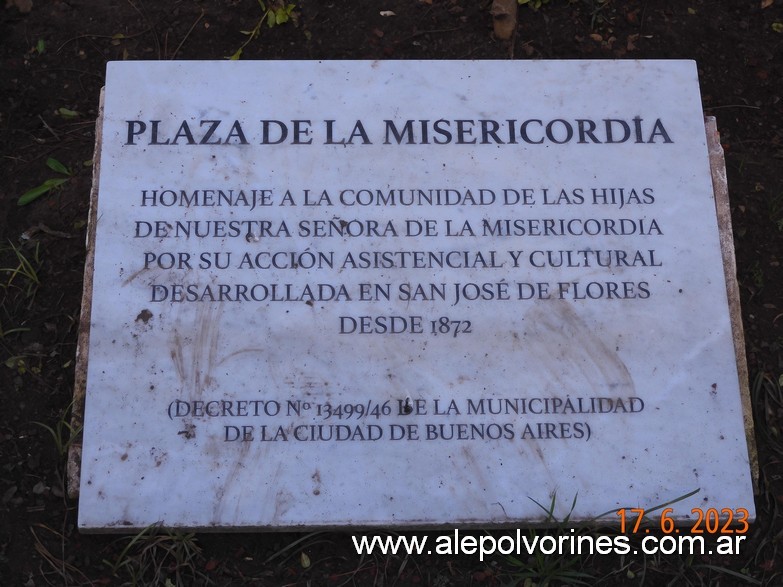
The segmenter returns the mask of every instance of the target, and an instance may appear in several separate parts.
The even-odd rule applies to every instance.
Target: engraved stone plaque
[[[94,197],[80,364],[86,378],[79,525],[84,531],[131,531],[156,523],[175,528],[252,530],[359,526],[406,527],[521,525],[544,521],[543,505],[556,496],[555,515],[576,520],[616,521],[619,507],[649,508],[688,495],[672,505],[674,519],[689,519],[692,508],[753,508],[751,475],[710,164],[695,63],[682,61],[436,62],[125,62],[108,64],[97,187]]]

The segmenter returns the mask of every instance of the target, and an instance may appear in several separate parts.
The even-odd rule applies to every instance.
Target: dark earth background
[[[783,435],[783,397],[779,381],[783,371],[783,282],[780,269],[783,237],[783,0],[551,0],[536,10],[521,5],[514,37],[508,42],[494,37],[490,2],[474,0],[298,0],[291,21],[269,28],[264,24],[254,40],[240,32],[254,29],[264,13],[257,0],[7,0],[0,15],[0,585],[229,584],[276,585],[528,585],[576,581],[613,585],[783,585]],[[760,467],[759,515],[740,556],[553,557],[548,560],[464,557],[355,555],[347,533],[226,535],[185,535],[151,531],[140,538],[80,535],[75,529],[76,503],[64,497],[65,457],[81,299],[95,120],[107,60],[224,59],[248,41],[241,59],[692,59],[697,61],[705,114],[716,116],[726,159]],[[16,205],[20,195],[54,177],[66,180],[27,205]],[[46,166],[49,157],[64,164],[71,176]],[[508,87],[508,101],[516,101],[514,87]],[[263,104],[264,111],[274,113],[274,104]]]

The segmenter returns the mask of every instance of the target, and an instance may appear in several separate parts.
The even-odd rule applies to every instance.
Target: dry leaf
[[[764,9],[769,7],[773,5],[774,4],[774,0],[762,0],[761,4],[761,8]]]
[[[517,0],[494,0],[490,12],[493,18],[494,35],[501,40],[507,40],[511,38],[517,26]]]

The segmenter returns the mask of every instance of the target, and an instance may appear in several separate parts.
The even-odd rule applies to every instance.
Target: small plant
[[[38,275],[38,270],[41,266],[40,249],[40,243],[36,243],[32,256],[28,257],[22,252],[21,248],[16,246],[9,240],[10,250],[13,251],[16,261],[16,267],[0,267],[0,272],[5,273],[9,275],[7,283],[0,283],[0,287],[6,291],[13,287],[21,290],[26,297],[30,298],[30,305],[40,284],[40,279]]]
[[[564,553],[544,554],[541,548],[537,548],[534,554],[524,560],[512,555],[504,555],[504,560],[513,568],[510,572],[515,584],[543,587],[553,585],[596,585],[596,577],[579,569],[586,564],[582,553],[569,555]],[[570,522],[576,506],[578,495],[574,496],[569,511],[562,519],[558,519],[555,514],[558,494],[554,493],[548,504],[543,504],[528,496],[545,514],[543,524],[550,527],[546,532],[529,529],[526,541],[529,544],[538,544],[545,540],[554,545],[573,540],[578,541],[581,536],[595,535],[599,536],[616,535],[618,529],[602,528],[596,525],[610,516],[617,514],[617,510],[609,510],[587,521],[583,527]],[[701,490],[697,488],[687,493],[644,510],[644,518],[638,520],[645,529],[659,527],[650,515],[672,505],[696,495]],[[629,565],[624,565],[617,573],[624,571],[629,579],[635,576]]]
[[[525,585],[533,585],[548,586],[553,584],[576,585],[590,585],[594,583],[594,576],[576,569],[577,565],[583,564],[582,558],[578,556],[556,555],[547,555],[540,549],[536,549],[536,553],[524,561],[512,555],[508,555],[504,557],[515,570],[511,572],[516,584],[523,581]],[[552,535],[556,541],[562,536],[569,534],[573,536],[569,522],[575,508],[578,495],[574,496],[569,511],[562,520],[558,520],[555,514],[557,499],[556,491],[551,497],[550,503],[546,506],[529,497],[546,515],[544,524],[553,525]],[[540,539],[549,533],[541,533],[531,528],[528,532],[528,542],[534,544],[538,543]]]
[[[166,531],[156,525],[150,525],[134,536],[121,539],[128,541],[115,562],[105,561],[113,575],[118,578],[122,575],[126,575],[132,585],[164,585],[168,586],[191,585],[195,583],[203,584],[206,578],[198,569],[201,565],[201,548],[198,544],[194,533],[185,533]]]
[[[263,13],[259,21],[253,29],[240,31],[243,34],[249,37],[242,45],[229,59],[232,60],[237,60],[241,57],[243,50],[251,41],[259,36],[264,23],[266,23],[268,28],[284,24],[290,21],[296,22],[297,14],[294,12],[296,5],[292,3],[287,3],[283,0],[273,0],[268,4],[261,0],[257,0]]]
[[[26,60],[34,59],[41,56],[46,50],[46,43],[44,39],[39,38],[36,43],[27,50],[24,55]]]
[[[60,417],[53,427],[41,422],[35,421],[33,423],[48,431],[53,439],[58,456],[62,458],[66,455],[71,445],[81,432],[81,427],[75,428],[71,425],[70,420],[71,409],[73,405],[73,401],[62,413]]]
[[[591,17],[591,22],[590,26],[591,30],[595,30],[600,25],[611,25],[612,20],[605,12],[612,0],[584,0],[588,7]]]
[[[24,375],[29,372],[35,375],[40,375],[41,371],[40,367],[29,365],[24,356],[11,356],[5,362],[5,366],[10,369],[16,371],[19,376]]]
[[[28,204],[43,195],[62,185],[70,179],[73,174],[71,170],[54,158],[48,158],[46,164],[50,169],[65,176],[66,177],[57,177],[48,179],[41,184],[29,190],[22,195],[17,202],[17,206],[23,206]]]

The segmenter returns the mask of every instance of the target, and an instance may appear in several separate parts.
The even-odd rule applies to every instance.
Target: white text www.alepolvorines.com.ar
[[[462,534],[456,528],[453,533],[438,535],[432,544],[428,535],[351,535],[356,554],[406,554],[410,555],[433,554],[443,555],[478,554],[480,560],[495,554],[508,555],[533,555],[541,553],[546,555],[619,554],[684,554],[688,555],[721,554],[739,554],[740,544],[747,537],[738,535],[718,536],[714,543],[708,543],[704,536],[677,535],[673,536],[644,536],[637,547],[631,544],[631,537],[626,535],[585,535],[575,534],[575,529],[571,529],[569,534],[557,535],[526,535],[518,528],[515,533],[499,536]]]

